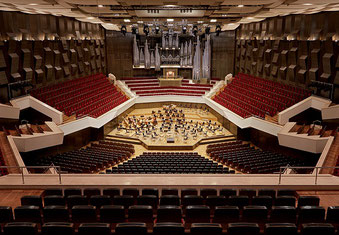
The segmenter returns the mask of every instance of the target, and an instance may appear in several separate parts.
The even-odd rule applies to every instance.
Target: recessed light
[[[105,7],[102,5],[98,5],[99,8]]]
[[[311,3],[305,3],[302,5],[309,6],[314,5]]]
[[[197,23],[201,24],[205,22],[203,21],[197,21]]]
[[[130,19],[124,19],[124,22],[130,22]]]
[[[238,5],[238,7],[244,7],[244,5]]]
[[[167,22],[173,22],[175,20],[173,19],[167,19]]]
[[[210,22],[217,22],[217,19],[211,19]]]
[[[227,14],[222,14],[222,17],[227,17]]]

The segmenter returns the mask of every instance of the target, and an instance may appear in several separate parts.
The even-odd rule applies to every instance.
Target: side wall
[[[339,12],[323,12],[323,13],[304,15],[292,15],[281,17],[275,17],[256,23],[244,24],[238,28],[236,38],[236,48],[235,73],[241,72],[250,74],[287,84],[305,87],[313,80],[339,85],[339,62],[338,58],[339,50],[338,38],[339,26],[338,22]],[[336,89],[335,101],[339,102],[339,86]],[[328,98],[329,92],[317,93]]]

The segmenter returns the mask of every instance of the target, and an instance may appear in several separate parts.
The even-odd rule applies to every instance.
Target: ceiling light
[[[124,22],[130,22],[130,19],[124,19]]]
[[[137,21],[138,24],[143,24],[145,22],[141,21]]]
[[[302,5],[309,6],[314,5],[311,3],[305,3]]]
[[[99,8],[105,7],[102,5],[98,5]]]
[[[173,22],[175,20],[173,19],[167,19],[167,22]]]
[[[197,21],[197,23],[201,24],[205,22],[203,21]]]
[[[222,17],[227,17],[227,14],[222,14]]]
[[[217,19],[211,19],[210,22],[217,22]]]
[[[238,7],[244,7],[244,5],[238,5]]]

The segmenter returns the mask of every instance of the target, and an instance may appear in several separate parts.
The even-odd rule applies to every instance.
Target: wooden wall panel
[[[308,87],[312,80],[335,84],[335,102],[339,102],[339,88],[337,82],[339,77],[336,65],[338,62],[339,46],[338,42],[339,36],[339,27],[337,21],[339,17],[339,12],[325,12],[321,13],[308,15],[293,15],[282,17],[276,17],[259,22],[240,26],[237,30],[236,42],[235,73],[242,72],[247,73],[288,84],[304,87]],[[251,29],[261,28],[261,35],[255,36],[251,31]],[[258,50],[259,57],[255,54]],[[251,63],[251,68],[249,68],[249,63]],[[325,93],[320,95],[328,95]]]

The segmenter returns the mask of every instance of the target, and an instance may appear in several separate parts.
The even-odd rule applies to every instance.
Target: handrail
[[[16,168],[20,169],[22,178],[22,183],[25,184],[24,174],[22,169],[53,169],[57,172],[59,180],[59,184],[62,184],[61,173],[61,167],[59,166],[49,165],[51,166],[0,166],[0,169]]]
[[[282,166],[281,168],[280,166],[279,177],[279,181],[278,183],[280,186],[282,178],[282,174],[288,170],[289,169],[313,169],[313,173],[311,174],[314,174],[314,169],[315,171],[315,185],[317,184],[318,176],[319,169],[339,169],[339,166],[333,166],[335,167],[327,166],[316,166],[312,167],[302,166]]]

